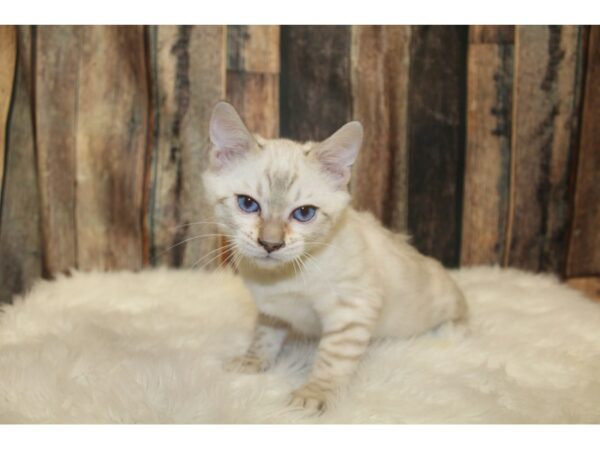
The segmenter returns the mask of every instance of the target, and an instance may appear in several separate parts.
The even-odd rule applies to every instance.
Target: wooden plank
[[[77,88],[76,159],[77,188],[76,197],[77,262],[80,269],[136,269],[142,266],[142,199],[148,116],[148,86],[145,47],[144,30],[142,26],[87,26],[80,29],[79,40],[80,50]]]
[[[13,294],[23,293],[41,275],[42,269],[39,203],[33,131],[32,103],[31,42],[31,27],[21,25],[18,29],[18,61],[16,69],[15,88],[12,109],[7,132],[7,145],[6,172],[0,221],[0,302],[9,302]]]
[[[76,160],[77,89],[79,54],[79,27],[71,26],[41,26],[36,28],[35,51],[35,131],[40,192],[43,243],[44,270],[48,274],[64,271],[76,266],[77,259],[75,210],[76,188],[75,172]]]
[[[600,302],[600,277],[581,277],[577,278],[570,278],[566,280],[567,284],[573,288],[580,291],[591,299],[597,302]]]
[[[154,119],[154,141],[152,145],[152,169],[149,175],[149,185],[152,189],[148,203],[147,224],[150,241],[150,256],[153,263],[188,267],[210,261],[210,257],[200,260],[217,246],[216,236],[205,236],[177,245],[192,237],[216,233],[213,224],[195,224],[200,221],[211,221],[212,213],[205,203],[200,176],[206,165],[208,144],[208,124],[212,108],[217,101],[225,97],[226,51],[226,31],[224,26],[159,26],[150,28],[150,51],[152,64]]]
[[[369,210],[393,230],[406,232],[407,220],[407,196],[408,176],[407,143],[407,119],[410,40],[410,26],[352,26],[352,39],[351,67],[353,118],[362,121],[365,131],[363,148],[355,165],[351,186],[354,206],[360,210]]]
[[[514,44],[514,37],[515,27],[511,25],[475,25],[469,27],[469,44],[492,44],[496,45],[501,44]]]
[[[6,130],[8,114],[13,90],[13,84],[17,50],[16,35],[16,30],[14,26],[0,26],[0,204],[1,204],[3,180],[4,170]]]
[[[352,111],[351,96],[350,56],[351,40],[351,26],[281,26],[281,134],[286,137],[303,141],[325,139],[351,118]]]
[[[505,260],[505,264],[535,271],[541,270],[562,273],[565,265],[569,200],[569,179],[577,135],[577,119],[581,90],[580,64],[582,59],[581,50],[581,26],[518,26],[516,30],[512,141],[513,149],[511,164],[511,191]]]
[[[280,54],[279,50],[280,36],[280,26],[249,25],[243,25],[239,26],[227,26],[227,70],[250,72],[253,73],[264,73],[279,74],[280,70]]]
[[[227,98],[238,111],[251,131],[267,138],[273,138],[279,136],[279,88],[280,54],[279,26],[227,26]]]
[[[570,238],[567,271],[568,276],[600,275],[600,185],[597,178],[600,173],[600,26],[592,26],[589,33],[587,67],[585,78],[585,89],[582,112],[582,118],[579,155],[577,167],[574,202],[574,214]]]
[[[408,110],[409,131],[408,135],[409,163],[408,228],[413,237],[414,244],[419,250],[440,260],[447,266],[457,266],[459,261],[461,209],[465,138],[466,61],[468,28],[464,26],[417,26],[412,29]]]
[[[470,26],[469,37],[467,104],[467,141],[465,165],[461,248],[461,265],[492,264],[501,264],[503,260],[507,225],[510,170],[513,63],[514,27],[494,26]]]

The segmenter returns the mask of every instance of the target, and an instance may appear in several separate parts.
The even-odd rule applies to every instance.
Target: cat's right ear
[[[210,157],[210,162],[211,168],[218,170],[230,164],[255,148],[257,144],[255,140],[232,105],[226,102],[218,102],[214,108],[210,119],[209,132],[211,142],[213,146]]]

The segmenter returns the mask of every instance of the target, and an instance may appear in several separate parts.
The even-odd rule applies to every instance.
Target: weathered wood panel
[[[12,93],[17,50],[16,31],[15,26],[0,26],[0,204],[1,204],[3,180],[4,171],[6,130],[9,109]]]
[[[351,26],[282,26],[281,31],[281,47],[282,51],[281,70],[281,136],[300,140],[323,140],[352,118],[350,62],[351,36]]]
[[[148,82],[145,53],[144,30],[141,26],[105,27],[91,26],[78,29],[80,50],[77,86],[76,167],[76,204],[77,260],[80,269],[139,269],[142,264],[142,199],[148,116]]]
[[[18,60],[16,71],[12,111],[7,127],[6,173],[0,221],[0,302],[9,302],[13,294],[25,291],[41,274],[42,268],[39,203],[33,131],[32,102],[32,83],[31,62],[32,58],[31,37],[31,27],[22,26],[18,28]]]
[[[569,177],[576,142],[577,116],[581,87],[579,72],[581,60],[581,27],[569,26],[518,26],[516,30],[513,111],[513,122],[511,172],[511,195],[505,264],[527,269],[560,272],[564,270],[567,238],[566,234],[569,214]]]
[[[598,132],[599,27],[423,26],[268,26],[48,27],[18,27],[18,78],[12,78],[15,45],[10,46],[12,28],[0,26],[0,126],[6,121],[9,98],[13,97],[6,141],[0,135],[0,175],[4,174],[0,219],[0,300],[27,287],[42,271],[47,275],[70,268],[138,268],[144,263],[192,266],[219,245],[214,230],[211,214],[204,202],[200,178],[208,146],[207,125],[214,102],[225,97],[236,106],[251,129],[271,138],[280,134],[299,140],[322,140],[353,117],[365,124],[365,144],[355,168],[351,186],[356,207],[373,211],[389,228],[412,232],[417,248],[449,265],[497,263],[588,278],[600,273],[600,195],[595,178],[600,171]],[[587,67],[582,55],[590,28]]]
[[[595,301],[600,302],[600,277],[595,276],[593,277],[586,277],[570,278],[566,280],[567,284],[573,288],[580,291],[591,299]]]
[[[252,25],[250,26],[227,26],[227,98],[238,111],[251,131],[257,133],[267,138],[279,137],[279,84],[280,62],[280,26],[262,26]]]
[[[467,73],[467,139],[464,186],[461,249],[461,265],[490,264],[502,264],[505,248],[510,176],[511,128],[514,27],[496,26],[471,26],[469,32],[469,49]]]
[[[77,100],[79,65],[79,27],[71,26],[36,26],[35,50],[35,109],[34,114],[42,224],[44,269],[49,274],[64,271],[77,266],[76,225],[75,211],[76,195],[75,191],[76,151]]]
[[[587,69],[585,77],[585,90],[583,102],[579,157],[577,167],[574,202],[574,213],[570,238],[567,272],[568,276],[600,275],[600,185],[599,181],[600,169],[600,26],[592,26],[589,34],[587,58]]]
[[[354,206],[361,210],[370,210],[388,226],[396,231],[406,231],[407,219],[407,188],[408,184],[407,137],[407,118],[410,41],[410,26],[353,26],[352,31],[352,46],[351,63],[353,119],[360,120],[364,125],[365,133],[363,147],[355,165],[351,186]]]
[[[153,129],[152,160],[148,184],[150,192],[148,203],[147,225],[150,242],[150,258],[152,263],[161,264],[192,266],[197,262],[201,265],[209,261],[200,259],[217,246],[214,224],[197,222],[211,220],[211,214],[204,202],[200,176],[206,165],[208,138],[208,123],[213,106],[219,100],[225,97],[226,31],[224,26],[159,26],[150,28],[150,51],[152,66]]]
[[[447,266],[455,266],[459,264],[460,232],[465,138],[465,112],[466,64],[468,29],[464,26],[417,26],[412,29],[410,65],[408,120],[409,181],[408,198],[408,228],[413,237],[413,242],[419,250],[440,260]]]

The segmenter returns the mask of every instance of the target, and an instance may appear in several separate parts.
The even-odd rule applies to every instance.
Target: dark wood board
[[[351,47],[351,26],[281,26],[281,136],[303,141],[312,140],[318,141],[326,138],[351,119],[352,111],[351,94],[352,90],[351,83],[350,51]]]
[[[582,118],[579,155],[575,183],[574,212],[570,238],[567,272],[568,276],[600,275],[600,184],[598,179],[600,172],[600,26],[590,26],[587,56],[587,68],[585,76],[585,88],[582,112]]]
[[[35,153],[32,107],[32,49],[31,36],[32,26],[18,26],[18,58],[10,119],[7,125],[6,173],[0,219],[0,303],[9,302],[14,294],[23,294],[42,274],[42,256],[38,186]]]
[[[411,44],[408,119],[409,184],[408,193],[408,229],[417,248],[424,253],[438,259],[448,266],[457,266],[459,261],[462,209],[462,193],[465,147],[465,104],[468,28],[464,26],[415,26],[412,30]]]

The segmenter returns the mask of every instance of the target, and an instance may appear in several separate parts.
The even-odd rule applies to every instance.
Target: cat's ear
[[[317,159],[325,171],[339,187],[345,187],[349,181],[350,177],[351,167],[355,161],[362,144],[363,136],[363,128],[360,122],[355,121],[347,123],[326,140],[320,143],[310,152],[311,156]]]
[[[211,152],[211,166],[215,169],[223,168],[237,159],[242,157],[250,151],[256,148],[257,144],[255,140],[232,105],[226,102],[218,102],[213,110],[210,121],[209,131],[210,139],[213,145]]]

